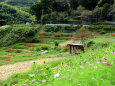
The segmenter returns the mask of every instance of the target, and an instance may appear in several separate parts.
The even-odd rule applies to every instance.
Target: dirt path
[[[42,60],[30,60],[32,61],[19,62],[12,64],[0,66],[0,80],[2,80],[6,79],[10,76],[15,73],[24,72],[31,69],[32,63],[35,62],[38,64],[42,64],[41,63]],[[45,62],[50,62],[56,60],[54,61],[59,60],[62,58],[47,58],[43,60],[47,61]]]

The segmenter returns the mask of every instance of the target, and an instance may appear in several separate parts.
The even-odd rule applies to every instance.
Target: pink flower
[[[107,61],[102,62],[105,63],[107,63]]]
[[[98,60],[101,61],[103,60]]]
[[[112,64],[105,64],[106,66],[110,66]]]
[[[102,58],[104,60],[108,60],[106,58]]]
[[[94,66],[94,69],[97,69],[97,66]]]
[[[58,73],[54,75],[54,78],[56,78],[60,76],[60,74]]]
[[[67,79],[70,80],[78,80],[75,78],[71,78],[73,79]]]
[[[115,53],[115,51],[110,52],[113,53]]]
[[[98,60],[100,59],[96,59],[94,60]]]
[[[69,63],[66,63],[66,65],[71,66],[73,64]]]
[[[86,68],[84,66],[80,66],[80,68]]]
[[[11,60],[10,58],[6,58],[5,57],[4,62],[7,62]]]
[[[72,78],[71,80],[76,80],[76,78]]]

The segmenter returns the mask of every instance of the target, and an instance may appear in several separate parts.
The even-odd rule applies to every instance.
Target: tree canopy
[[[1,2],[0,7],[0,18],[1,22],[0,23],[4,25],[5,24],[12,24],[25,23],[27,21],[32,21],[32,17],[33,19],[32,15],[29,14],[29,13],[19,10],[19,9],[9,5],[5,4],[2,4]]]

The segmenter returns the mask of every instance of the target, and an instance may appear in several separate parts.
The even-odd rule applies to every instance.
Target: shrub
[[[41,49],[41,47],[37,47],[36,50],[36,51],[40,51]]]
[[[55,41],[54,43],[56,48],[57,47],[59,46],[59,42]]]
[[[48,46],[44,46],[40,49],[45,50],[49,50],[49,47]]]
[[[21,53],[22,51],[18,49],[17,50],[16,48],[15,53]]]
[[[17,8],[13,6],[8,5],[4,3],[0,3],[0,10],[1,14],[0,12],[0,17],[1,21],[0,19],[0,25],[5,25],[9,24],[7,25],[12,24],[21,24],[19,23],[23,24],[28,21],[31,22],[34,20],[34,17],[30,14]]]
[[[49,32],[70,32],[68,33],[72,32],[75,32],[83,26],[80,25],[45,25],[44,27],[43,25],[44,31]],[[96,32],[104,34],[105,33],[110,33],[115,32],[115,26],[113,25],[89,25],[91,26],[87,26],[87,28],[89,31]],[[45,35],[46,35],[46,34],[45,33]],[[57,36],[57,35],[56,34],[56,36]]]
[[[0,46],[6,46],[11,45],[18,42],[38,42],[40,41],[36,38],[35,37],[39,30],[40,26],[38,25],[32,25],[34,26],[28,25],[15,25],[11,26],[0,28],[0,34],[1,32],[0,37]]]
[[[101,33],[103,34],[108,33],[114,33],[115,31],[115,26],[113,25],[92,25],[90,26],[89,26],[86,28],[90,31]]]
[[[75,26],[71,25],[45,25],[44,28],[45,31],[48,32],[72,32],[76,31],[76,30],[81,28],[81,26],[79,25]]]
[[[36,50],[36,51],[45,50],[49,50],[49,46],[39,46],[41,47],[37,47]]]
[[[88,47],[93,46],[91,45],[95,44],[95,42],[91,40],[92,41],[89,41],[86,43]]]

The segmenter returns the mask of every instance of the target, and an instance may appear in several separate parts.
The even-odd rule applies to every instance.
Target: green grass
[[[90,47],[85,50],[85,53],[82,53],[78,55],[69,55],[65,54],[65,56],[62,52],[63,57],[62,55],[63,59],[60,61],[56,61],[49,63],[43,64],[45,65],[40,66],[35,63],[32,67],[32,70],[29,71],[25,73],[17,74],[16,74],[12,76],[8,79],[6,81],[2,82],[3,86],[21,86],[25,85],[30,86],[115,86],[115,75],[114,71],[115,67],[115,53],[111,53],[114,51],[115,51],[115,46],[113,38],[94,38],[96,39],[91,39],[85,42],[88,43],[93,40],[93,44],[90,44]],[[54,77],[57,73],[57,77],[55,79]],[[109,40],[109,42],[106,41]],[[67,59],[64,59],[65,58]]]

